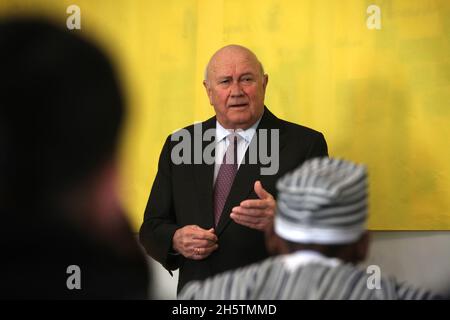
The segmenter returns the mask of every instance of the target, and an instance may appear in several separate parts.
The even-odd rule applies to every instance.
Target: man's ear
[[[268,82],[268,74],[265,74],[263,78],[263,88],[265,92]]]
[[[285,241],[281,238],[274,232],[273,223],[272,224],[272,225],[265,230],[265,240],[266,248],[269,254],[273,256],[281,254],[285,254],[289,253],[289,250]]]
[[[208,83],[207,80],[204,80],[203,83],[204,86],[208,97],[210,102],[210,105],[213,105],[211,91]]]
[[[370,235],[369,231],[365,231],[356,244],[356,259],[360,262],[366,260],[368,254],[370,241]]]

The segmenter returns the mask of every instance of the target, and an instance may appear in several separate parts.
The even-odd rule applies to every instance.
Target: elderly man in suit
[[[181,129],[195,139],[188,150],[184,150],[182,157],[192,155],[205,155],[210,146],[204,138],[207,132],[213,132],[213,161],[178,161],[173,157],[180,143],[176,133],[168,137],[162,149],[157,173],[146,208],[140,232],[140,240],[148,253],[168,270],[180,269],[178,291],[189,281],[203,279],[221,272],[253,263],[269,257],[264,242],[264,230],[272,224],[276,205],[275,194],[275,183],[279,177],[310,158],[327,155],[327,144],[322,134],[311,129],[279,119],[264,105],[264,101],[268,78],[255,54],[244,46],[230,45],[219,49],[211,58],[207,66],[203,83],[216,115],[202,123]],[[268,160],[258,156],[264,148],[271,150],[271,156],[278,160],[274,170],[263,170]],[[200,143],[196,143],[199,137],[203,137]]]

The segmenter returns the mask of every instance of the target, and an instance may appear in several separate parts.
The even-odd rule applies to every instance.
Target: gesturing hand
[[[236,223],[258,230],[264,230],[272,224],[275,212],[276,202],[272,195],[263,188],[260,181],[256,181],[254,187],[255,192],[260,199],[254,199],[242,201],[239,206],[232,209],[230,216]]]
[[[201,260],[207,257],[214,251],[218,248],[217,242],[218,238],[214,233],[214,229],[212,228],[208,230],[203,229],[196,225],[188,225],[176,230],[172,241],[173,249],[183,255],[184,257],[195,260]]]

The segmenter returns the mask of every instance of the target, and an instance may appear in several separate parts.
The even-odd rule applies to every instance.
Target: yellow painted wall
[[[129,101],[129,114],[120,153],[123,201],[137,230],[141,222],[147,199],[156,171],[159,153],[166,136],[176,129],[206,118],[214,114],[201,85],[204,67],[212,53],[224,44],[237,43],[251,48],[259,57],[269,75],[269,82],[266,103],[277,116],[323,131],[327,139],[331,155],[366,163],[370,169],[371,209],[370,228],[378,230],[450,230],[450,2],[446,0],[435,1],[415,0],[291,0],[147,0],[79,0],[75,1],[39,0],[0,0],[0,15],[18,14],[31,11],[51,16],[65,26],[67,5],[76,4],[81,8],[81,32],[98,40],[107,48],[118,64]],[[368,30],[366,21],[370,15],[365,12],[371,3],[381,8],[381,30]]]

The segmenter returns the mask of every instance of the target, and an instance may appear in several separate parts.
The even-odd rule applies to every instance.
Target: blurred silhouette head
[[[1,161],[2,203],[7,206],[15,208],[24,206],[37,208],[58,206],[62,195],[68,194],[84,183],[94,173],[112,159],[115,152],[119,129],[124,111],[123,102],[116,76],[107,58],[93,45],[70,31],[58,28],[51,24],[37,20],[24,20],[4,21],[0,25],[0,69],[2,73],[0,80]],[[27,201],[23,201],[23,195],[27,195]]]
[[[307,161],[297,169],[281,178],[277,184],[278,193],[277,202],[277,211],[274,223],[274,232],[269,232],[268,248],[282,254],[299,250],[311,250],[318,251],[327,256],[339,258],[347,262],[356,263],[365,259],[368,243],[368,235],[366,231],[367,215],[367,172],[365,167],[348,161],[323,157]]]
[[[124,111],[124,105],[118,81],[109,60],[96,46],[72,32],[40,20],[22,18],[0,22],[0,208],[3,223],[0,235],[3,254],[6,262],[1,266],[4,279],[0,297],[17,298],[147,298],[148,272],[145,260],[119,203],[116,188],[116,147]],[[68,290],[66,268],[73,263],[82,269],[82,290]]]

